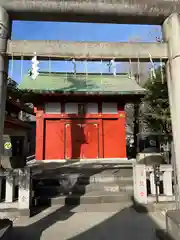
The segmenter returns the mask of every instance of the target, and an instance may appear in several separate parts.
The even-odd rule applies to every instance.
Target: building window
[[[59,103],[46,103],[45,106],[45,113],[50,114],[57,114],[61,113],[61,104]]]
[[[102,113],[107,114],[117,114],[118,112],[118,110],[117,103],[102,103]]]
[[[86,107],[88,115],[89,114],[98,114],[98,104],[96,103],[87,103]]]
[[[78,103],[66,103],[65,106],[65,113],[70,114],[78,114]]]
[[[65,113],[74,114],[81,114],[79,115],[88,114],[98,114],[98,104],[96,103],[66,103],[65,106]]]

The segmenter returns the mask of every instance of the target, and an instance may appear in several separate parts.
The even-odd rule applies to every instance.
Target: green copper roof
[[[19,89],[27,91],[31,91],[41,93],[87,93],[91,94],[95,93],[106,94],[144,94],[146,90],[139,86],[135,80],[131,78],[126,74],[121,74],[114,76],[111,74],[91,74],[85,75],[87,74],[61,73],[40,73],[34,81],[30,76],[25,76],[23,80],[19,85]]]

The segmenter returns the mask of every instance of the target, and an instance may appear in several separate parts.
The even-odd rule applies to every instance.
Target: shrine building
[[[118,74],[115,76],[111,74],[104,74],[64,73],[54,73],[40,72],[34,81],[29,75],[25,76],[19,87],[22,90],[31,93],[36,115],[36,160],[50,161],[83,160],[89,159],[92,160],[108,160],[112,159],[119,160],[127,160],[126,147],[126,127],[125,104],[129,102],[133,103],[138,101],[144,96],[145,90],[137,84],[134,78],[130,78],[128,74]]]

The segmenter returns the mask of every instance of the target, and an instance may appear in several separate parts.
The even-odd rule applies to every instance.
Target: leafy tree
[[[15,89],[17,89],[18,84],[17,83],[17,82],[10,78],[8,78],[8,80],[7,84],[8,88]]]
[[[18,87],[18,83],[12,79],[10,78],[8,78],[7,85],[7,96],[9,96],[13,97],[17,99],[23,99],[23,102],[28,103],[26,104],[31,106],[29,107],[32,107],[31,104],[32,106],[31,102],[33,98],[34,100],[34,96],[36,96],[36,94],[32,91],[28,92],[20,90]]]
[[[18,89],[18,85],[17,82],[10,78],[8,78],[7,83],[7,96],[15,97],[16,98],[20,98],[22,95],[21,91]]]
[[[150,77],[145,85],[145,87],[148,91],[146,95],[143,100],[144,104],[143,118],[145,122],[152,131],[157,132],[165,133],[167,134],[172,132],[171,124],[171,120],[169,104],[168,93],[167,80],[166,76],[165,67],[158,67],[155,71],[155,78]]]
[[[23,101],[25,103],[23,103],[26,107],[33,108],[33,104],[32,104],[27,101],[29,99],[26,97],[31,97],[32,99],[32,93],[28,94],[27,94],[19,89],[18,87],[18,83],[12,79],[10,78],[8,78],[7,85],[7,97],[11,97],[15,99],[19,99],[19,101]],[[21,118],[21,120],[26,121],[30,121],[30,118],[31,114],[29,114],[26,112],[22,111]]]

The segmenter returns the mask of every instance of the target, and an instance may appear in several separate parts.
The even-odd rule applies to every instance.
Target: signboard
[[[8,150],[12,148],[12,146],[11,142],[6,142],[4,143],[4,147],[7,151]]]

